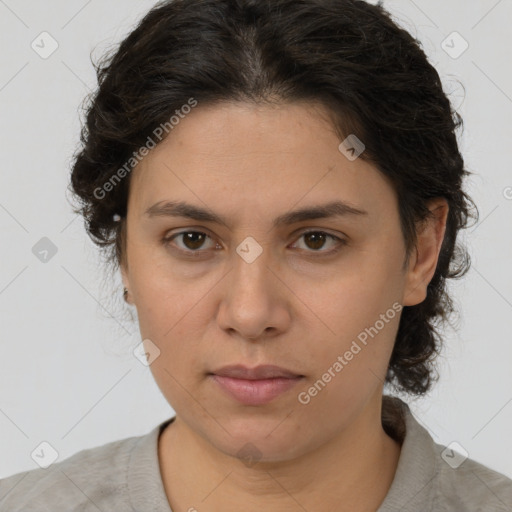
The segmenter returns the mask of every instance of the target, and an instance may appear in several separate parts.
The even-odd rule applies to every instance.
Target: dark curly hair
[[[118,47],[95,66],[99,87],[88,99],[80,146],[74,156],[70,188],[78,202],[74,211],[84,216],[87,231],[95,243],[107,251],[107,260],[118,267],[124,259],[127,199],[131,173],[125,169],[127,160],[135,166],[134,152],[145,145],[156,129],[193,98],[200,105],[231,101],[274,104],[301,101],[319,102],[326,107],[340,140],[353,133],[367,146],[360,158],[372,162],[391,182],[397,194],[401,226],[406,246],[406,262],[415,245],[418,225],[429,216],[428,200],[443,196],[449,205],[446,231],[434,277],[428,285],[426,300],[417,305],[404,307],[386,379],[396,390],[423,396],[436,379],[434,361],[441,347],[440,322],[448,320],[455,307],[446,290],[446,279],[462,277],[470,267],[468,252],[455,241],[459,230],[466,227],[475,203],[461,188],[466,174],[455,131],[463,124],[460,115],[454,111],[443,89],[439,74],[429,62],[418,41],[397,25],[381,5],[374,6],[361,0],[176,0],[157,3]],[[114,222],[113,214],[121,215],[121,222]]]

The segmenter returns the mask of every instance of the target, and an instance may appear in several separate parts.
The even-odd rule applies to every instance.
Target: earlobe
[[[131,304],[133,303],[129,297],[129,280],[125,269],[124,266],[121,266],[121,274],[123,285],[123,298],[126,303]]]
[[[432,214],[419,228],[417,232],[417,239],[416,246],[409,263],[404,290],[403,303],[404,306],[411,306],[419,304],[424,301],[427,295],[427,287],[435,273],[440,252],[446,229],[446,224],[449,208],[447,201],[443,198],[437,198],[429,202],[429,209]]]

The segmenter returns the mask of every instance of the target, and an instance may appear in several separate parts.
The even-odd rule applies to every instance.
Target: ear
[[[428,218],[421,225],[417,234],[417,242],[415,248],[412,252],[406,273],[406,280],[404,288],[403,303],[404,306],[411,306],[419,304],[424,301],[427,295],[427,287],[434,276],[446,228],[446,224],[449,208],[447,201],[443,198],[436,198],[428,202],[429,208],[433,215],[433,218]]]

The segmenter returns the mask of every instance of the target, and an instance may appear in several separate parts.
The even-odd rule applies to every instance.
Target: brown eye
[[[313,233],[308,233],[304,235],[306,243],[310,248],[315,249],[320,249],[324,246],[327,236],[327,235],[323,233],[311,232]],[[310,243],[311,245],[308,244]]]
[[[176,244],[179,250],[186,252],[203,252],[206,239],[211,238],[206,234],[202,232],[196,231],[186,231],[174,234],[164,239],[163,242],[165,246],[171,245],[174,239],[182,239],[181,244]],[[199,250],[203,248],[203,250]]]
[[[184,244],[188,249],[195,250],[201,248],[207,235],[203,233],[197,232],[188,232],[186,233],[182,233],[183,239],[182,239]]]
[[[305,249],[311,252],[332,253],[338,250],[340,245],[344,245],[346,242],[342,239],[338,237],[322,231],[309,231],[302,234],[299,239],[304,239],[305,243]],[[328,240],[338,242],[338,249],[335,248],[331,250],[321,250],[326,244]],[[333,245],[336,247],[336,244]]]

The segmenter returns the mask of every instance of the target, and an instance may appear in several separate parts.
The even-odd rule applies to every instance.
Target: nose
[[[251,263],[245,260],[236,253],[233,258],[233,267],[226,277],[221,288],[222,295],[217,320],[220,327],[232,335],[237,335],[242,339],[250,341],[256,341],[276,336],[288,329],[291,319],[289,290],[278,276],[278,272],[270,260],[269,251],[265,251]]]

